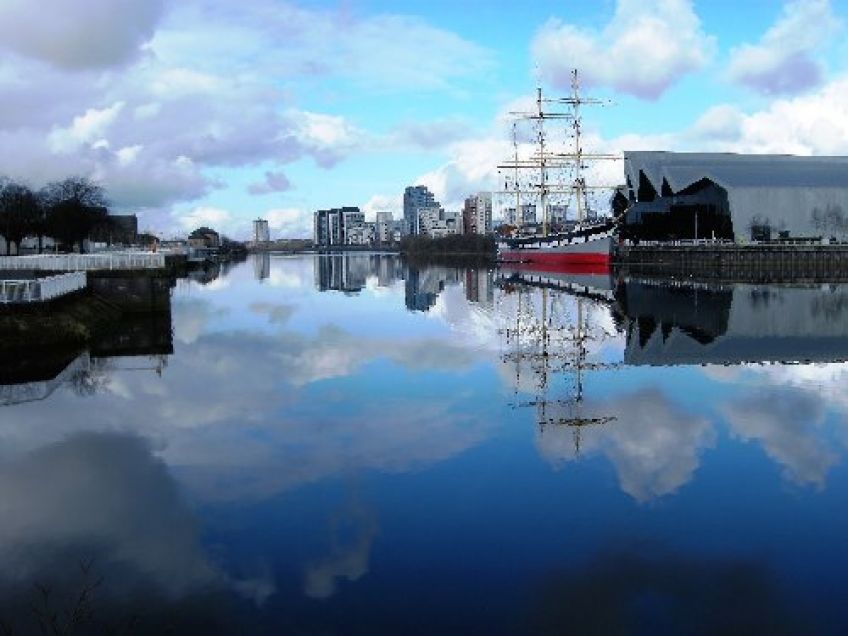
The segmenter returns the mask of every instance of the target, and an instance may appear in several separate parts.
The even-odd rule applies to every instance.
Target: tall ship
[[[598,217],[591,210],[589,192],[593,190],[614,190],[615,186],[592,186],[587,184],[583,173],[591,162],[619,160],[618,155],[589,153],[583,150],[581,109],[584,105],[604,105],[604,100],[581,96],[578,74],[576,70],[572,71],[571,94],[565,97],[545,98],[540,87],[536,92],[536,107],[533,111],[511,113],[517,120],[527,120],[535,123],[536,135],[533,153],[528,157],[521,157],[515,123],[513,127],[514,157],[498,166],[499,170],[512,172],[512,185],[507,181],[503,194],[515,195],[516,235],[500,238],[498,245],[499,260],[509,263],[527,263],[543,267],[605,268],[610,264],[615,243],[614,237],[621,215]],[[565,152],[557,151],[548,139],[545,124],[549,122],[564,121],[570,131],[571,145]],[[532,233],[522,226],[522,195],[538,202],[542,212],[541,228],[534,227]],[[566,222],[563,227],[552,228],[550,210],[552,198],[565,199],[566,210],[574,204],[576,215],[574,222]]]

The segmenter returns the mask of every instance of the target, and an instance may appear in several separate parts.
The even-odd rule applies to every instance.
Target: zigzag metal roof
[[[726,189],[762,187],[778,188],[795,187],[820,188],[848,188],[848,157],[805,157],[789,155],[748,155],[728,153],[685,153],[650,151],[624,151],[625,171],[634,187],[638,187],[640,170],[649,179],[659,193],[664,178],[673,191],[677,192],[704,178],[708,178]]]

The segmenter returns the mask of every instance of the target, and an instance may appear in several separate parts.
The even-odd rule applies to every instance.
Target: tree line
[[[487,257],[493,257],[496,253],[496,246],[495,239],[491,236],[475,234],[461,234],[457,235],[449,235],[438,238],[432,238],[422,235],[407,235],[401,241],[400,246],[401,252],[407,255],[467,255]]]
[[[27,237],[38,237],[38,252],[42,253],[44,237],[51,237],[65,249],[72,250],[78,244],[80,252],[84,252],[84,242],[95,228],[107,222],[107,208],[108,202],[104,188],[85,177],[73,176],[60,181],[52,182],[37,190],[33,190],[27,185],[5,177],[0,177],[0,233],[6,240],[6,253],[11,254],[11,245],[15,244],[20,252],[20,243]]]

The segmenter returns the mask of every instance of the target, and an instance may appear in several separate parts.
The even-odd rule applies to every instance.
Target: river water
[[[396,256],[357,254],[340,256],[258,256],[225,270],[176,282],[169,315],[138,318],[85,352],[61,352],[49,363],[21,359],[4,363],[0,425],[0,618],[11,633],[29,634],[51,621],[76,633],[463,634],[848,633],[848,473],[845,458],[848,442],[848,287],[837,285],[705,285],[595,274],[407,266]]]

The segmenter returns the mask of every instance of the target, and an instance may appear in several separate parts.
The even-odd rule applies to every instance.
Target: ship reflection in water
[[[767,455],[781,465],[785,476],[795,483],[823,485],[829,470],[837,464],[837,453],[823,426],[832,408],[841,421],[845,404],[838,387],[845,375],[844,361],[848,359],[848,285],[721,285],[613,276],[612,272],[549,272],[503,271],[501,286],[513,294],[534,297],[544,312],[516,322],[514,359],[543,361],[530,368],[532,380],[521,380],[522,388],[537,395],[531,403],[539,412],[539,453],[557,466],[573,460],[581,453],[603,453],[615,466],[622,490],[642,502],[675,492],[693,478],[704,450],[716,444],[716,432],[710,417],[721,416],[733,437],[761,443]],[[636,391],[619,391],[607,370],[643,366],[682,367],[676,376],[657,370],[675,390],[663,390],[662,384]],[[696,395],[709,383],[724,385],[724,404],[704,404],[696,411],[681,406],[687,394]],[[573,314],[560,321],[555,309],[565,296],[571,303]],[[570,348],[557,340],[563,329],[579,344]],[[560,385],[551,391],[553,368],[560,369]],[[592,377],[598,389],[586,396],[586,377]],[[527,370],[516,364],[516,385]],[[617,340],[620,346],[614,353],[606,343]],[[692,381],[677,380],[683,374],[696,374]],[[535,336],[521,342],[525,332]],[[598,423],[611,424],[604,427],[588,427]]]
[[[0,619],[4,633],[54,632],[93,633],[702,633],[846,633],[848,618],[841,591],[848,561],[846,496],[848,285],[718,285],[628,277],[592,268],[574,271],[413,265],[392,254],[290,255],[265,254],[176,284],[169,311],[131,317],[83,351],[40,352],[4,360],[0,372]]]

